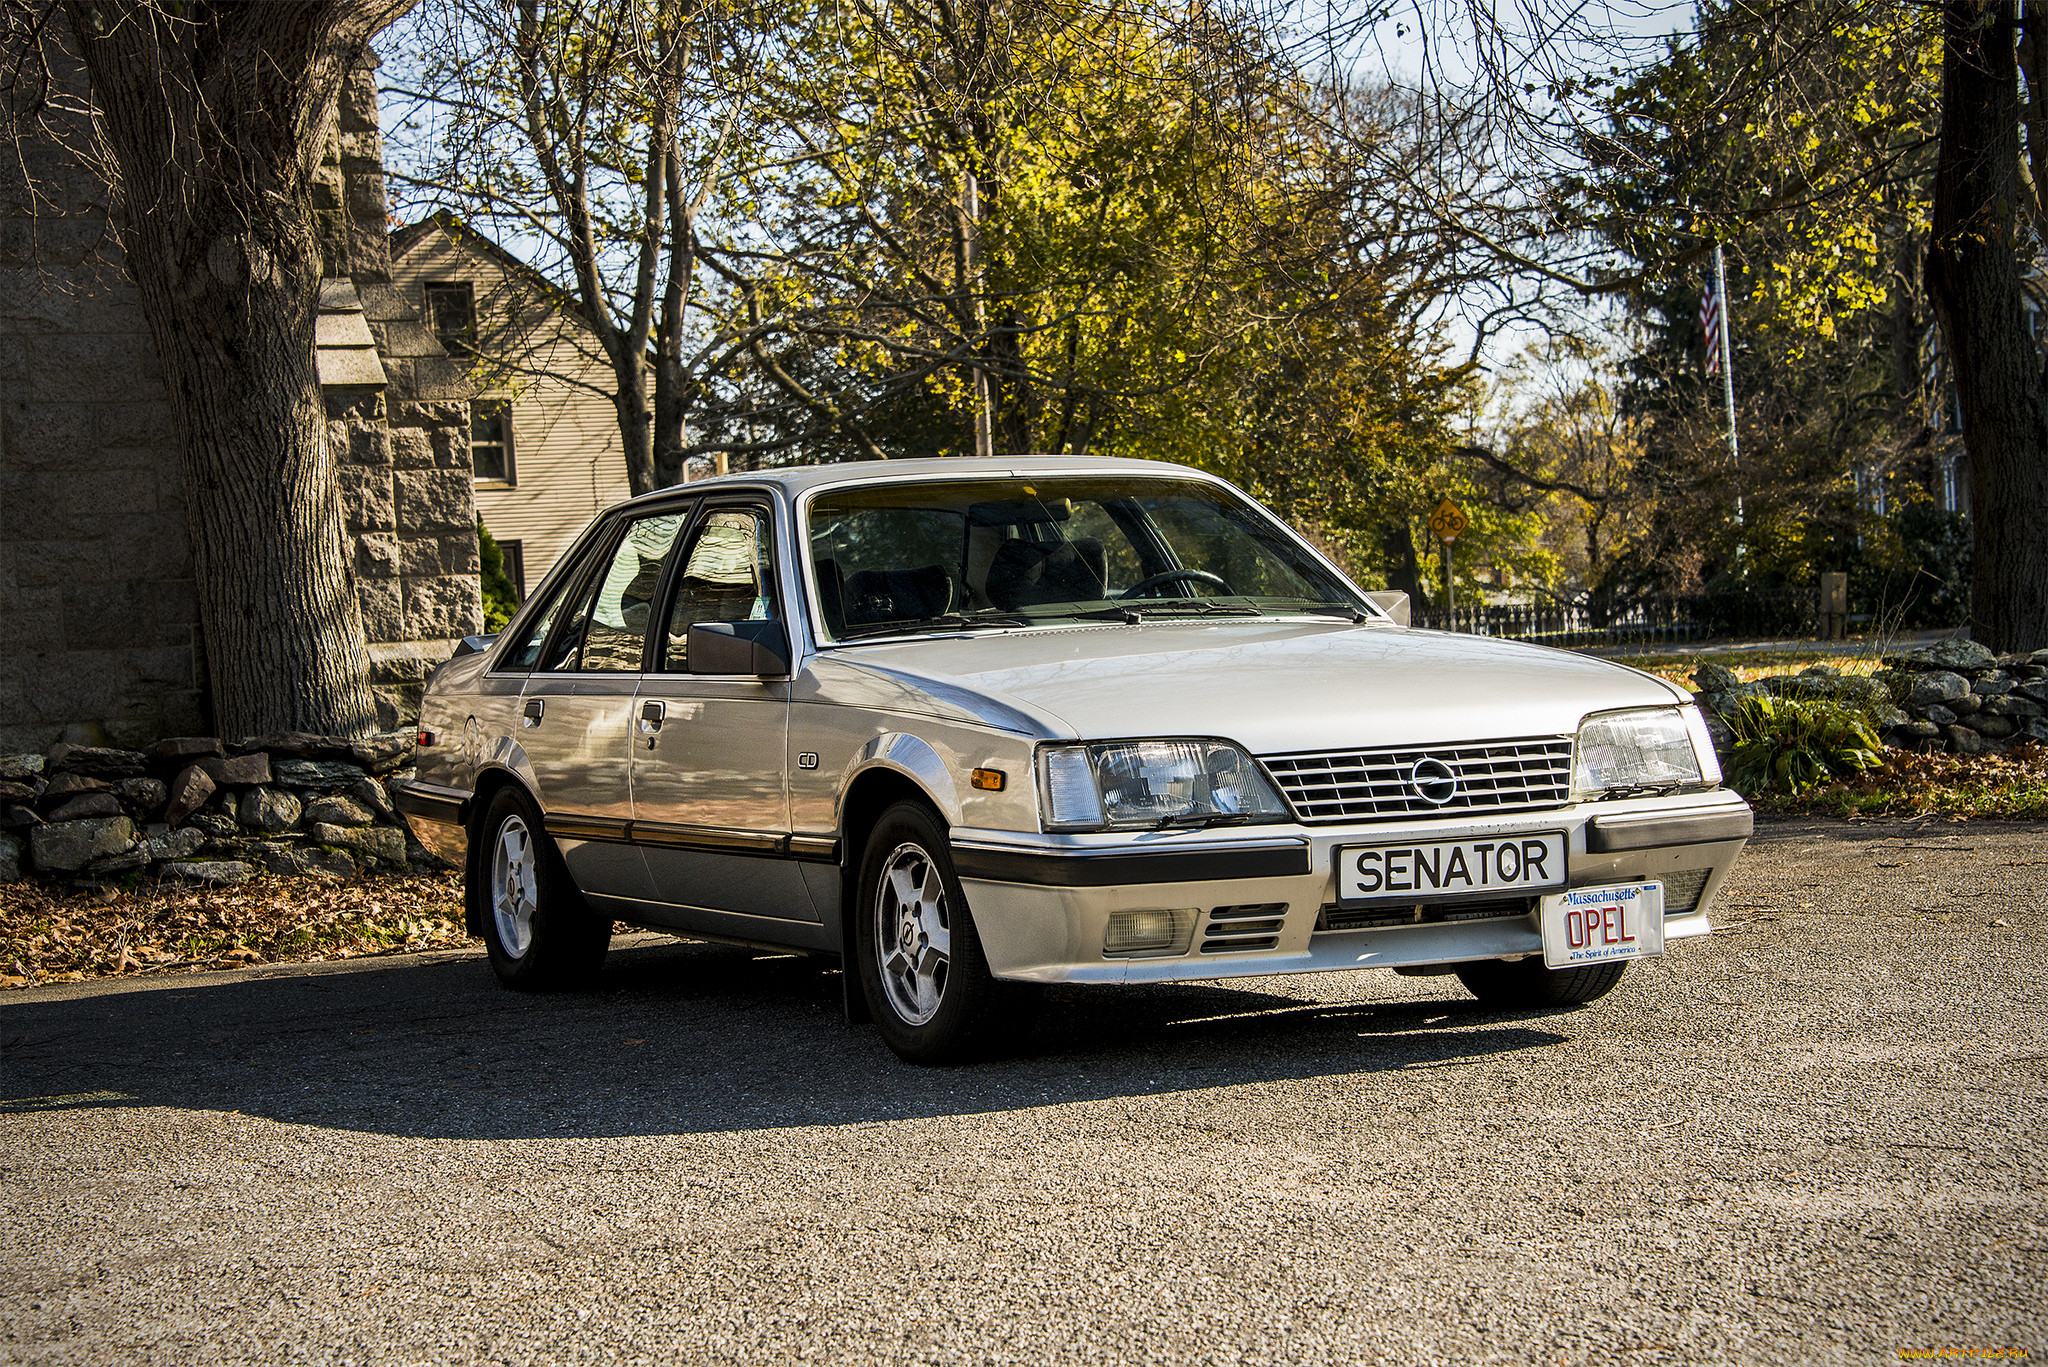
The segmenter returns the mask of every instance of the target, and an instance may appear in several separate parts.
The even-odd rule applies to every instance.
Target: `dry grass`
[[[1841,655],[1795,652],[1733,652],[1726,654],[1648,654],[1636,656],[1608,656],[1615,662],[1648,672],[1690,689],[1694,671],[1703,663],[1712,663],[1731,670],[1745,683],[1766,677],[1796,674],[1814,664],[1827,665],[1845,675],[1867,675],[1883,667],[1875,646],[1866,654]]]
[[[197,889],[182,885],[144,884],[131,891],[71,892],[27,881],[0,887],[0,988],[118,976],[183,972],[458,947],[470,942],[463,929],[461,877],[453,872],[326,883],[307,878],[264,877],[240,886]]]

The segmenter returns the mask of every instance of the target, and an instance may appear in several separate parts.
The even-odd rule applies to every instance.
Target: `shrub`
[[[1882,744],[1862,707],[1833,700],[1800,700],[1768,696],[1744,697],[1729,720],[1735,740],[1726,778],[1745,797],[1776,791],[1792,793],[1846,774],[1876,767],[1882,763]]]
[[[518,607],[517,593],[505,568],[503,552],[479,517],[477,526],[481,575],[481,589],[485,631],[492,634],[502,630]]]

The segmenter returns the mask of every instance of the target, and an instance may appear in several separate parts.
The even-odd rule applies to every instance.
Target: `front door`
[[[627,837],[632,814],[629,766],[633,704],[643,666],[647,632],[662,567],[686,516],[671,511],[629,520],[551,632],[522,694],[518,735],[531,766],[548,828],[580,890],[596,898],[641,899],[649,892],[646,864]]]
[[[788,857],[789,818],[784,763],[790,689],[787,680],[688,673],[687,632],[692,623],[782,619],[774,576],[772,512],[766,504],[748,501],[709,505],[693,527],[671,593],[672,604],[653,668],[643,676],[634,709],[632,754],[633,832],[653,879],[653,898],[674,908],[676,923],[741,934],[734,926],[692,912],[738,914],[786,921],[818,919],[797,867]]]

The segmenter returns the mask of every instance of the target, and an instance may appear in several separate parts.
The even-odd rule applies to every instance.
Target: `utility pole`
[[[977,349],[986,330],[985,325],[979,232],[979,200],[977,175],[971,165],[964,169],[962,196],[964,252],[968,288],[973,292],[970,315],[973,320]],[[972,366],[975,394],[974,427],[975,455],[986,460],[993,456],[992,407],[989,379],[986,369],[977,360]]]
[[[1726,286],[1722,246],[1717,243],[1714,249],[1715,295],[1720,316],[1718,329],[1719,365],[1723,379],[1725,417],[1728,447],[1735,480],[1735,516],[1738,529],[1744,525],[1744,510],[1732,370],[1731,330],[1732,316]]]

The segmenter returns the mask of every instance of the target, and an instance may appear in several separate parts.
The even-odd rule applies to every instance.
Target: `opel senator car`
[[[1280,520],[1225,482],[1182,466],[1142,461],[1035,458],[831,465],[705,480],[631,500],[598,517],[503,632],[440,667],[422,703],[418,776],[398,796],[426,843],[467,869],[468,915],[503,983],[522,990],[568,985],[594,973],[617,922],[746,945],[838,956],[850,1010],[913,1062],[959,1058],[987,1037],[1013,984],[1150,982],[1382,968],[1456,977],[1485,1003],[1566,1007],[1607,993],[1630,962],[1709,930],[1708,908],[1753,826],[1747,805],[1724,789],[1705,724],[1686,694],[1655,677],[1570,652],[1406,627]]]

